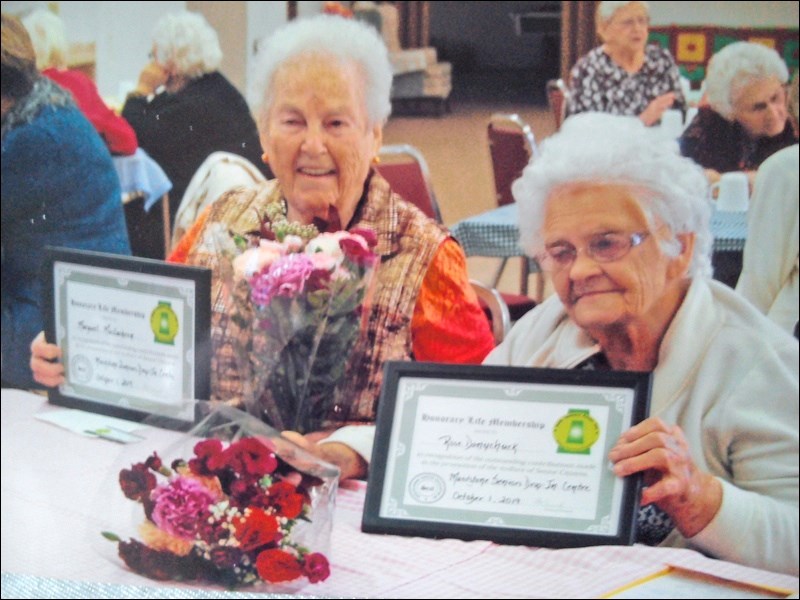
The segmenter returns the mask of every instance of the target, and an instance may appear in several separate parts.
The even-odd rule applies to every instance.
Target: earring
[[[377,156],[374,156],[372,160],[373,164],[377,165],[380,164],[381,161],[380,156],[376,155]]]
[[[267,152],[264,152],[261,158],[263,163],[265,164],[269,164],[269,156]]]

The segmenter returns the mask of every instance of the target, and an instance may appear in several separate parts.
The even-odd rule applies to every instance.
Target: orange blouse
[[[415,307],[411,325],[414,357],[420,361],[479,364],[494,346],[494,339],[486,316],[479,304],[477,296],[469,283],[465,256],[461,247],[454,239],[448,238],[439,247],[424,278]],[[208,214],[208,209],[202,213],[173,250],[167,260],[176,263],[185,263],[189,253],[203,228]]]

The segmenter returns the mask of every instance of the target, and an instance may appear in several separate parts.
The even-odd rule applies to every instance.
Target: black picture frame
[[[623,431],[648,416],[652,379],[651,373],[404,362],[388,362],[385,367],[362,523],[363,532],[426,537],[491,540],[498,543],[560,548],[594,545],[630,545],[634,541],[641,482],[640,474],[620,479],[614,475],[606,455]]]
[[[209,269],[165,262],[159,260],[68,248],[47,246],[43,263],[43,308],[46,339],[61,346],[66,382],[47,391],[50,403],[182,431],[188,431],[201,417],[197,400],[208,399],[210,391],[210,295],[211,273]]]

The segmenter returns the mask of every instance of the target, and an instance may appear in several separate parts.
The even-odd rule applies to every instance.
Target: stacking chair
[[[173,248],[195,221],[202,211],[223,193],[237,186],[253,187],[266,180],[260,170],[248,160],[238,155],[228,152],[218,151],[209,155],[194,174],[188,185],[178,208],[173,226],[172,244]]]
[[[546,93],[549,106],[552,112],[557,130],[558,130],[565,117],[566,111],[566,105],[569,94],[566,84],[562,78],[548,80],[546,84]]]
[[[380,163],[375,166],[377,170],[390,184],[393,190],[406,200],[414,204],[430,218],[442,223],[442,217],[431,182],[430,172],[425,158],[417,148],[408,144],[385,145],[379,151]]]
[[[497,205],[502,206],[515,202],[510,188],[514,181],[520,177],[525,166],[539,154],[533,133],[529,125],[516,114],[495,113],[490,118],[487,131]],[[532,270],[538,270],[538,266],[527,257],[523,257],[520,286],[520,298],[515,302],[509,302],[513,320],[531,308],[535,303],[531,298],[527,298],[528,290],[528,278]],[[508,259],[504,258],[493,280],[492,287],[497,287]],[[543,300],[544,284],[542,276],[537,279],[537,293],[535,297],[537,301]]]
[[[491,322],[495,345],[500,344],[507,334],[511,326],[511,320],[509,308],[501,293],[494,288],[488,286],[477,280],[471,279],[470,283]]]
[[[426,215],[440,223],[444,223],[432,185],[428,165],[422,153],[416,147],[406,144],[383,146],[379,152],[380,160],[375,169],[390,183],[393,190],[405,199],[420,208]],[[498,292],[493,286],[483,286],[490,290],[486,293],[491,296],[496,295],[509,312],[514,321],[537,303],[526,296]],[[479,298],[483,298],[482,305],[487,316],[491,320],[494,327],[500,327],[503,332],[509,327],[503,319],[502,311],[496,307],[496,300],[479,294]],[[499,331],[495,331],[495,339],[498,339]],[[481,285],[477,281],[473,287]],[[499,316],[495,317],[496,312]]]

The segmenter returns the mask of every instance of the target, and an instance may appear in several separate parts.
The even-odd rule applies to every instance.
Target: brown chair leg
[[[170,256],[171,248],[171,231],[170,212],[169,197],[167,193],[162,196],[162,209],[164,232],[163,230],[165,249],[165,259]]]

